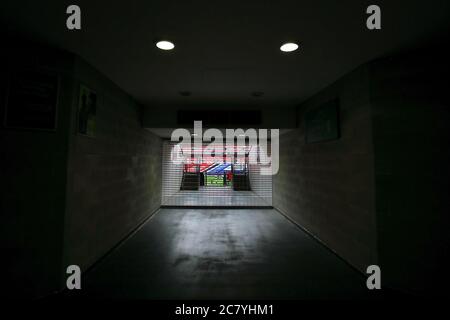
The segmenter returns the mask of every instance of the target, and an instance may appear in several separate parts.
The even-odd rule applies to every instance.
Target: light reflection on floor
[[[366,288],[366,277],[355,270],[313,238],[294,225],[273,209],[205,209],[178,208],[174,209],[162,209],[149,220],[130,238],[86,274],[83,279],[83,290],[68,290],[65,296],[92,299],[264,299],[371,298],[374,292]]]
[[[259,196],[253,191],[236,191],[232,189],[232,187],[211,187],[202,187],[198,190],[181,190],[172,196],[164,197],[162,204],[166,206],[247,206],[251,207],[258,206],[272,206],[272,201],[271,197],[264,198]]]

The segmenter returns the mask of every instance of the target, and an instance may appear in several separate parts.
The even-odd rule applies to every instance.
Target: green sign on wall
[[[338,98],[334,100],[330,101],[317,108],[307,111],[305,115],[305,129],[306,143],[311,143],[325,141],[334,140],[339,138],[339,103]]]

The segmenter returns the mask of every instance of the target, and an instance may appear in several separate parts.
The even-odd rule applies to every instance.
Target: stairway
[[[238,174],[234,173],[233,176],[232,180],[233,182],[233,189],[237,191],[251,190],[250,187],[250,183],[248,174]]]
[[[199,189],[200,179],[200,173],[194,173],[184,172],[183,175],[180,190],[197,190]]]

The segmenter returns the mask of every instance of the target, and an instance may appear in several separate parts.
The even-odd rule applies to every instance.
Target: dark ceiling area
[[[267,0],[195,1],[77,1],[82,13],[82,30],[71,31],[66,28],[66,9],[70,1],[9,1],[0,3],[0,19],[7,32],[20,34],[68,50],[81,56],[145,106],[180,104],[195,105],[261,105],[274,107],[291,106],[298,104],[361,64],[385,55],[417,47],[430,42],[445,39],[449,26],[450,1],[441,0],[424,1],[376,1],[382,11],[382,30],[370,30],[366,29],[366,9],[373,1],[271,1]],[[169,39],[175,43],[175,50],[168,52],[157,49],[154,42],[159,39]],[[279,52],[281,43],[292,40],[300,44],[299,50],[291,53]]]

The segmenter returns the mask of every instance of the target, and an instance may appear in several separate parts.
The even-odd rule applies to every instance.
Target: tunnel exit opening
[[[200,147],[189,146],[190,150],[186,152],[180,144],[167,141],[163,143],[163,170],[162,175],[163,181],[162,206],[215,206],[240,207],[265,206],[270,207],[272,203],[272,175],[261,175],[261,165],[252,163],[248,160],[253,156],[257,157],[258,150],[257,146],[225,146],[221,148],[216,148],[213,153],[204,152],[208,145],[203,142]],[[173,161],[175,153],[182,160]],[[184,158],[182,154],[190,154]]]

